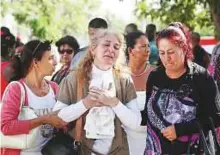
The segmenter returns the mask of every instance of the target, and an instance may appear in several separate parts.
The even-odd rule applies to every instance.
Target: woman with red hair
[[[175,155],[186,154],[193,150],[188,150],[190,144],[195,145],[199,138],[198,121],[203,125],[209,129],[209,122],[208,118],[212,118],[216,125],[220,124],[220,118],[216,114],[220,111],[216,108],[220,103],[218,90],[214,81],[205,69],[191,62],[192,56],[192,52],[189,40],[189,36],[181,23],[171,23],[168,27],[162,30],[158,35],[156,40],[159,51],[159,55],[162,65],[158,68],[150,73],[147,83],[147,93],[145,109],[142,113],[142,125],[147,124],[147,135],[145,155],[162,154],[171,154]],[[190,152],[193,154],[196,152]]]

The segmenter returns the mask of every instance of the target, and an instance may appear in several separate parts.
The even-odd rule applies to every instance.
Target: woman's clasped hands
[[[107,106],[114,107],[119,103],[119,101],[113,92],[109,90],[106,90],[95,87],[91,87],[89,90],[89,92],[85,99],[83,99],[83,102],[87,109],[89,109],[93,107]]]

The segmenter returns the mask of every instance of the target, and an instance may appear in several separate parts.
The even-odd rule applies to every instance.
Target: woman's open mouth
[[[105,55],[104,57],[108,58],[113,59],[113,56]]]

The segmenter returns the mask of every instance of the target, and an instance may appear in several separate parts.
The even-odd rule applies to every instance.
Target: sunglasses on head
[[[59,50],[60,55],[61,54],[64,54],[66,52],[68,54],[72,54],[73,53],[73,49],[62,49],[64,50]]]
[[[32,56],[34,57],[38,50],[39,52],[40,49],[45,49],[46,46],[47,49],[45,50],[51,50],[51,46],[49,45],[53,42],[51,41],[47,41],[49,40],[43,42],[39,41],[39,42],[33,51]],[[40,47],[41,45],[41,48]]]

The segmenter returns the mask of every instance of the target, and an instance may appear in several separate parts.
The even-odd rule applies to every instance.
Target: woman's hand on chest
[[[106,90],[92,87],[89,91],[89,94],[95,97],[99,103],[106,106],[115,107],[119,102],[119,101],[115,95],[115,93],[109,90]]]

